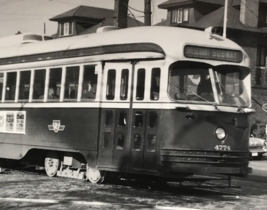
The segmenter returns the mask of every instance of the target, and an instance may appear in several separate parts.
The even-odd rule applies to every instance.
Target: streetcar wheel
[[[50,153],[47,153],[45,160],[45,169],[46,173],[49,177],[53,177],[56,176],[58,169],[59,171],[60,165],[60,161],[58,157],[57,153],[53,152],[48,152]]]
[[[86,176],[88,180],[92,183],[96,184],[97,183],[99,184],[104,182],[106,176],[106,172],[95,169],[88,167],[87,169]]]

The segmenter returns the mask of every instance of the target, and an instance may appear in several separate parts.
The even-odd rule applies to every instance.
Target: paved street
[[[0,209],[82,209],[177,209],[252,209],[266,209],[267,205],[267,182],[261,180],[254,176],[256,174],[251,175],[248,180],[233,180],[233,185],[238,185],[242,188],[236,188],[214,187],[222,184],[226,187],[227,181],[214,181],[199,185],[192,183],[185,183],[186,187],[182,187],[176,184],[170,183],[166,189],[162,190],[155,189],[151,186],[146,185],[135,182],[130,182],[122,181],[118,183],[95,185],[79,180],[60,178],[49,178],[43,172],[14,170],[8,170],[0,174]],[[251,165],[260,171],[257,167],[267,165],[267,159],[259,161],[252,161]]]

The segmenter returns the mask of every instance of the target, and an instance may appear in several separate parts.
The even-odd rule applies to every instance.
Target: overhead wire
[[[126,6],[128,10],[134,19],[138,27],[139,26],[140,26],[134,15],[130,9],[129,5],[124,3],[123,1],[121,2],[125,5],[123,6]]]
[[[33,14],[19,14],[18,12],[22,10],[20,9],[18,10],[17,10],[12,13],[2,13],[2,15],[7,15],[22,16],[37,16],[39,17],[43,15]],[[48,3],[48,1],[42,2],[39,1],[39,3],[33,7],[23,10],[23,12],[28,11],[26,10],[32,9],[36,7],[40,7],[40,5],[44,5],[44,4]],[[29,19],[26,18],[22,19],[20,17],[19,20],[43,20],[43,17],[42,19],[40,18],[35,18],[33,19],[29,17]],[[19,18],[14,19],[1,19],[0,17],[0,20],[5,21],[13,20],[17,20]],[[44,15],[44,17],[48,17],[50,15]]]

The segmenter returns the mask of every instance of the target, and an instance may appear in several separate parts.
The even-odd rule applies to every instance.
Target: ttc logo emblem
[[[60,120],[53,120],[53,121],[52,125],[48,125],[48,129],[52,131],[53,130],[56,134],[58,131],[62,131],[66,128],[65,127],[64,125],[61,125]]]

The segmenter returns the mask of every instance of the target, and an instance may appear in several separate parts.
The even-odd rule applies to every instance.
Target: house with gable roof
[[[114,10],[107,9],[81,5],[75,8],[58,15],[49,19],[50,21],[54,21],[58,23],[57,33],[52,36],[55,38],[59,38],[84,34],[95,33],[99,27],[108,26],[114,26],[114,18],[115,20]],[[127,27],[134,27],[143,26],[143,23],[127,15]]]
[[[227,33],[227,37],[240,45],[248,54],[251,60],[252,80],[252,91],[253,107],[256,111],[256,114],[251,117],[254,122],[265,126],[267,122],[267,113],[262,110],[262,105],[267,103],[267,70],[266,66],[267,46],[267,0],[228,0]],[[224,10],[224,6],[225,0],[169,0],[157,6],[161,9],[168,10],[166,20],[156,25],[159,25],[190,28],[199,30],[203,30],[209,27],[213,27],[213,32],[220,35],[223,35]],[[265,137],[265,128],[263,136]]]

